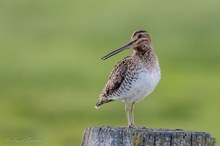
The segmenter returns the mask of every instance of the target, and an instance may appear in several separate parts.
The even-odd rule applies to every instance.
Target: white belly
[[[160,79],[160,72],[158,69],[157,71],[151,72],[150,73],[146,71],[142,71],[138,73],[138,75],[137,80],[132,82],[131,87],[132,88],[128,91],[123,93],[118,99],[120,99],[126,102],[137,102],[143,99],[147,96],[154,90]]]

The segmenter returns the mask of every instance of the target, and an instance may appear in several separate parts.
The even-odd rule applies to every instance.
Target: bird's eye
[[[138,38],[141,38],[142,36],[142,34],[140,34],[139,33]]]

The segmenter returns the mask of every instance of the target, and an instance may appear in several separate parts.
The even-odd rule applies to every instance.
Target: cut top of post
[[[91,127],[87,128],[84,134],[82,142],[82,146],[137,146],[141,145],[158,146],[167,146],[172,145],[193,146],[215,146],[215,139],[211,137],[210,133],[204,132],[199,132],[187,131],[179,129],[172,130],[168,129],[159,129],[151,128],[137,127],[133,128],[125,127],[116,127],[106,126],[102,126],[100,127]]]

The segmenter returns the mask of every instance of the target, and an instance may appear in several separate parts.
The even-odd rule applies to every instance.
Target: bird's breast
[[[132,75],[128,74],[127,74],[120,88],[119,87],[119,92],[121,93],[117,99],[120,99],[127,102],[135,102],[139,101],[150,94],[154,89],[158,83],[160,79],[160,70],[158,69],[152,70],[150,73],[148,70],[142,69],[137,71]]]

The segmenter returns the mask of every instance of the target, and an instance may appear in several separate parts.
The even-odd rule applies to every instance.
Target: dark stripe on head
[[[145,33],[143,32],[147,33],[147,31],[143,30],[139,30],[137,32],[136,30],[133,34],[134,37],[137,33]]]

